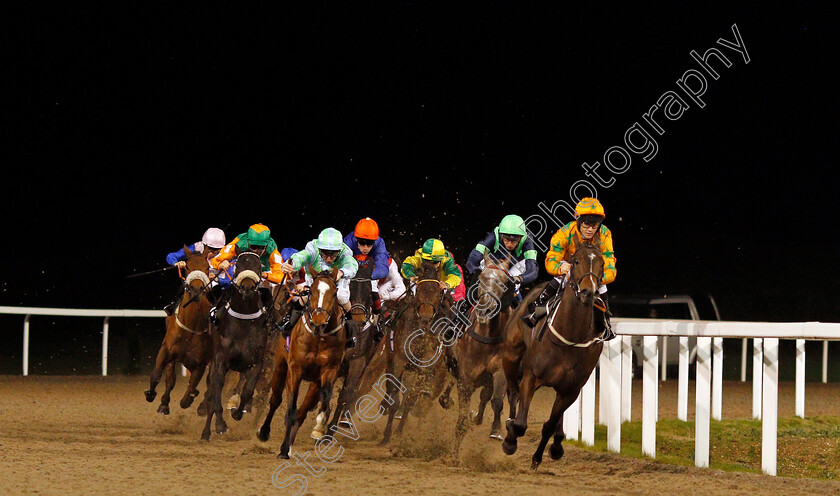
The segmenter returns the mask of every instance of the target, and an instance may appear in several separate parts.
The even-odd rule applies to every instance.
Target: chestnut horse
[[[208,392],[206,400],[208,408],[205,426],[201,437],[204,441],[210,439],[212,417],[216,415],[216,432],[221,434],[227,431],[227,426],[223,418],[221,396],[227,372],[233,370],[245,375],[245,379],[238,407],[230,412],[233,420],[240,420],[246,407],[251,401],[257,381],[262,371],[268,340],[267,317],[258,288],[261,278],[262,264],[258,255],[252,252],[245,252],[237,256],[236,268],[233,283],[229,289],[230,297],[223,310],[219,310],[219,326],[211,325],[211,332],[214,347],[213,364],[210,371]]]
[[[422,396],[437,397],[443,387],[446,371],[445,367],[444,346],[443,327],[435,324],[447,318],[453,302],[452,295],[441,289],[436,267],[426,267],[415,285],[413,294],[408,293],[401,304],[402,308],[394,326],[394,350],[390,355],[386,371],[403,383],[405,374],[416,376],[412,387],[408,388],[401,398],[391,403],[381,405],[388,409],[388,417],[381,444],[389,443],[391,437],[393,420],[398,410],[402,407],[402,416],[397,427],[397,434],[401,434],[410,411]],[[392,398],[399,398],[398,391],[389,383],[388,395]]]
[[[474,303],[474,310],[464,335],[460,337],[452,349],[455,376],[459,400],[459,415],[456,427],[456,438],[455,451],[456,455],[468,428],[471,398],[478,387],[482,387],[479,409],[474,419],[475,425],[481,425],[488,400],[494,413],[490,437],[501,441],[501,416],[505,391],[507,384],[502,365],[502,356],[505,328],[514,310],[511,304],[514,297],[515,281],[509,273],[510,261],[506,259],[500,262],[495,262],[485,255],[483,269],[478,278],[478,282],[469,289],[468,296]]]
[[[594,302],[603,276],[604,260],[599,249],[590,243],[580,244],[569,261],[572,265],[559,304],[556,296],[550,304],[548,314],[541,319],[533,329],[527,326],[520,317],[528,309],[528,303],[536,298],[544,285],[534,288],[510,318],[506,334],[503,364],[508,384],[510,411],[507,427],[508,432],[502,446],[504,452],[510,456],[517,450],[517,438],[523,436],[526,430],[529,408],[534,392],[542,386],[552,387],[555,391],[555,398],[549,418],[543,425],[541,439],[532,459],[531,469],[536,470],[541,462],[549,437],[555,436],[549,451],[552,460],[560,459],[564,453],[562,442],[565,437],[562,419],[564,411],[576,400],[583,385],[587,382],[601,354],[603,343],[594,326]]]
[[[162,414],[169,414],[170,394],[176,382],[176,363],[180,363],[190,371],[189,384],[180,403],[181,409],[189,408],[198,394],[197,385],[204,374],[207,366],[212,358],[212,340],[208,331],[210,303],[207,297],[207,289],[210,283],[209,272],[209,263],[202,253],[192,252],[185,246],[187,275],[184,279],[184,291],[179,303],[172,315],[165,318],[166,332],[157,356],[154,368],[150,376],[150,387],[144,394],[148,402],[153,402],[157,394],[155,390],[165,369],[166,388],[157,411]]]
[[[276,362],[268,415],[260,431],[260,439],[266,438],[274,412],[280,403],[279,385],[284,382],[288,405],[285,420],[286,431],[278,458],[288,459],[291,447],[294,443],[297,432],[311,409],[320,401],[320,408],[312,437],[318,439],[325,434],[333,388],[345,350],[346,335],[344,310],[337,301],[336,270],[322,272],[313,278],[308,299],[303,314],[291,331],[289,351],[282,358],[286,363],[285,378],[282,364]],[[298,408],[298,397],[303,380],[311,383],[302,403]]]

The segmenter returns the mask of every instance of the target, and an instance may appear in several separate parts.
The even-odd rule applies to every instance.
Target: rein
[[[546,320],[546,325],[553,335],[565,346],[584,348],[588,347],[599,342],[603,342],[603,336],[597,336],[585,342],[573,342],[568,340],[554,327],[553,323],[562,303],[558,303],[555,308],[551,311]],[[577,281],[569,274],[567,284],[573,289],[576,298],[579,298],[581,293],[580,284],[586,277],[593,277],[596,285],[595,294],[600,286],[600,282],[603,276],[590,271],[579,277]],[[595,306],[593,301],[593,308]]]

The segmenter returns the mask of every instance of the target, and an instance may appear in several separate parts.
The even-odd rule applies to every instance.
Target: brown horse
[[[468,296],[475,306],[465,333],[456,343],[452,349],[455,376],[459,399],[459,415],[456,431],[455,451],[456,455],[468,427],[471,398],[478,387],[482,388],[479,409],[474,419],[476,426],[483,422],[484,409],[489,401],[494,414],[490,437],[501,441],[501,415],[505,390],[507,384],[502,365],[502,355],[505,329],[514,310],[511,304],[514,297],[515,281],[508,271],[510,264],[508,259],[496,263],[485,255],[483,271],[479,274],[478,283],[469,289]]]
[[[312,432],[312,437],[318,439],[326,433],[326,423],[329,417],[332,391],[345,350],[346,340],[345,317],[343,309],[337,300],[336,271],[323,272],[315,276],[310,287],[310,293],[303,314],[292,330],[289,349],[285,357],[286,365],[285,389],[288,405],[285,420],[286,431],[278,458],[288,459],[291,447],[294,443],[297,432],[311,409],[320,401],[320,408],[317,418],[317,424]],[[269,413],[263,426],[269,425],[279,402],[275,396],[277,392],[273,386]],[[302,381],[311,382],[302,404],[298,408],[298,396]],[[275,378],[280,372],[281,364],[275,364]],[[279,386],[279,380],[273,383]]]
[[[184,250],[187,255],[183,294],[174,312],[165,319],[166,333],[158,353],[153,371],[150,376],[150,387],[145,393],[146,401],[153,402],[157,394],[155,390],[165,369],[166,388],[161,398],[158,413],[169,414],[170,394],[176,382],[176,363],[180,363],[191,372],[187,389],[180,403],[181,408],[189,408],[198,394],[197,385],[204,374],[207,366],[212,358],[212,340],[208,332],[210,304],[206,293],[210,283],[209,274],[209,263],[203,253],[191,252],[185,245]]]
[[[401,434],[409,413],[421,397],[437,397],[440,393],[446,373],[445,366],[443,330],[439,330],[440,326],[435,325],[439,320],[446,319],[454,301],[448,291],[442,291],[435,267],[427,267],[414,286],[414,294],[408,293],[402,304],[402,309],[395,323],[393,344],[394,350],[389,357],[386,371],[403,383],[405,374],[414,375],[413,387],[408,388],[401,399],[387,405],[383,404],[388,410],[388,418],[381,444],[389,443],[392,433],[393,420],[398,410],[402,409],[402,416],[397,427],[397,434]],[[388,395],[392,398],[399,398],[398,392],[389,384]]]
[[[234,281],[229,289],[230,297],[225,306],[219,313],[219,325],[211,325],[214,352],[206,401],[208,406],[206,421],[202,436],[202,440],[209,440],[211,432],[210,425],[215,414],[216,418],[216,430],[220,435],[228,430],[223,417],[221,397],[227,371],[234,370],[246,376],[241,395],[239,406],[230,413],[233,420],[240,420],[246,407],[251,401],[257,381],[261,373],[268,342],[267,316],[258,288],[261,278],[262,264],[258,256],[252,252],[244,252],[237,257]]]
[[[521,319],[523,312],[527,311],[528,303],[536,298],[544,285],[536,287],[510,318],[506,334],[503,364],[508,384],[510,411],[507,427],[508,433],[502,445],[504,453],[511,455],[517,450],[517,438],[525,434],[529,408],[534,392],[542,386],[552,387],[555,391],[555,398],[549,418],[543,425],[541,439],[532,459],[531,469],[536,470],[541,462],[549,437],[555,436],[549,452],[552,459],[560,459],[564,453],[562,442],[565,437],[562,419],[564,411],[573,403],[595,367],[603,346],[594,324],[594,303],[603,275],[604,261],[599,249],[591,244],[587,243],[579,246],[570,260],[572,267],[567,277],[567,282],[559,303],[554,299],[547,313],[532,330]]]

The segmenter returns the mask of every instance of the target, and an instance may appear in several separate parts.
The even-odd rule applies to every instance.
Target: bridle
[[[370,306],[365,304],[361,302],[355,302],[357,303],[352,303],[348,312],[351,316],[357,314],[359,310],[364,314],[365,322],[368,322],[371,316],[373,310]],[[369,278],[351,278],[351,283],[355,282],[363,284],[365,283],[369,283],[373,280]]]
[[[551,311],[546,320],[546,325],[553,335],[560,341],[561,345],[572,347],[579,347],[584,348],[603,341],[602,336],[597,336],[585,342],[574,342],[570,341],[554,328],[553,322],[560,308],[561,304],[556,304],[553,310]],[[572,288],[577,298],[581,299],[582,292],[580,285],[586,277],[592,277],[595,285],[593,292],[593,297],[601,286],[600,282],[603,277],[603,269],[601,275],[590,270],[582,275],[576,281],[572,274],[567,275],[568,280],[567,284]],[[581,253],[578,251],[576,255]]]
[[[203,334],[203,332],[196,331],[189,327],[180,320],[180,311],[182,307],[185,308],[200,298],[207,290],[211,282],[209,277],[205,272],[200,269],[194,269],[189,272],[185,278],[183,283],[185,292],[189,293],[191,296],[186,302],[177,306],[174,312],[175,321],[179,328],[194,334]],[[200,288],[195,288],[192,283],[197,280],[203,284]]]
[[[436,303],[422,302],[414,307],[415,315],[416,318],[421,318],[420,311],[425,305],[432,308],[433,315],[432,316],[432,321],[437,316],[441,300],[440,295]],[[415,283],[415,288],[419,288],[420,285],[426,283],[433,283],[437,286],[439,286],[441,282],[436,279],[424,279]],[[415,298],[416,296],[416,289],[415,291]]]
[[[324,315],[328,324],[332,317],[332,312],[320,306],[312,308],[313,300],[310,287],[310,295],[304,308],[303,323],[307,331],[314,336],[321,337],[332,335],[336,333],[344,326],[346,317],[341,306],[334,302],[334,306],[342,310],[342,314],[338,319],[336,327],[329,331],[317,333],[313,327],[311,321],[314,315]],[[315,286],[320,280],[325,279],[331,280],[330,276],[319,276],[314,278],[311,286]],[[334,281],[331,286],[335,286]],[[317,303],[320,305],[320,301]]]

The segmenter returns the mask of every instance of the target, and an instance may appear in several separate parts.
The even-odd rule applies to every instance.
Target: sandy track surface
[[[651,494],[840,494],[840,482],[796,479],[675,466],[584,450],[566,444],[566,456],[557,462],[546,456],[537,473],[529,470],[530,458],[552,399],[551,391],[539,390],[532,407],[529,428],[515,456],[504,456],[498,442],[488,438],[489,423],[471,429],[457,461],[448,453],[454,431],[455,411],[432,408],[424,418],[411,418],[404,436],[385,448],[378,445],[384,421],[359,425],[360,439],[350,440],[338,434],[330,455],[339,455],[334,463],[326,464],[315,457],[312,440],[308,436],[311,419],[304,426],[293,449],[302,457],[308,450],[310,466],[286,465],[275,457],[283,435],[282,412],[275,417],[272,440],[264,444],[255,438],[259,413],[249,413],[239,423],[227,418],[230,431],[222,436],[214,434],[210,443],[199,441],[203,420],[195,414],[197,402],[187,411],[177,405],[186,383],[181,377],[173,393],[172,415],[156,414],[157,403],[147,403],[142,395],[148,384],[146,377],[40,376],[0,376],[0,494],[208,494],[243,495],[294,494],[306,484],[305,494],[318,495],[463,495]],[[808,384],[807,415],[836,414],[840,409],[840,385]],[[749,384],[726,382],[723,412],[725,418],[749,418],[751,405]],[[660,418],[676,417],[676,381],[661,383]],[[780,416],[793,416],[793,386],[784,382],[780,389]],[[633,419],[641,416],[640,383],[634,383]]]

